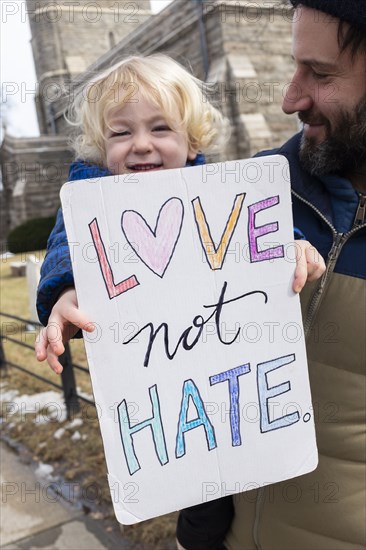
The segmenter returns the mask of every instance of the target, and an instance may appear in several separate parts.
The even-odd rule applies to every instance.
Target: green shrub
[[[18,253],[42,250],[46,248],[48,237],[55,223],[55,217],[49,217],[47,218],[40,218],[32,219],[18,226],[10,232],[7,239],[8,243],[8,250],[13,253]]]

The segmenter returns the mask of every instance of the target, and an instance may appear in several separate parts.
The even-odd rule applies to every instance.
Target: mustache
[[[313,125],[317,125],[321,124],[328,125],[328,120],[324,117],[321,115],[317,115],[309,110],[307,111],[303,111],[298,113],[298,117],[301,122],[305,124]]]

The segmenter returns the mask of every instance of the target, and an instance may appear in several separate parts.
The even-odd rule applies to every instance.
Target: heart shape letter
[[[154,232],[150,227],[142,216],[137,212],[133,210],[127,210],[123,212],[121,222],[122,230],[128,242],[137,255],[148,268],[161,278],[163,277],[172,257],[179,238],[183,221],[184,210],[182,201],[176,197],[172,197],[165,202],[160,208]]]

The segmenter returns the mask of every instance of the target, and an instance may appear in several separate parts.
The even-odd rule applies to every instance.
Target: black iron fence
[[[80,400],[90,404],[95,405],[93,401],[77,393],[75,375],[75,371],[81,371],[89,374],[89,370],[83,366],[73,363],[69,344],[65,343],[65,353],[58,359],[64,368],[61,374],[61,385],[54,382],[30,370],[23,365],[16,364],[7,359],[4,347],[4,341],[12,342],[15,345],[27,348],[34,351],[34,347],[21,339],[17,337],[17,330],[14,334],[8,335],[7,330],[5,335],[2,329],[0,332],[0,371],[3,371],[10,367],[16,369],[53,387],[63,391],[68,420],[80,410]],[[28,319],[21,318],[7,313],[0,312],[0,316],[7,319],[18,322],[25,326],[30,326],[37,330],[43,326],[39,323]]]

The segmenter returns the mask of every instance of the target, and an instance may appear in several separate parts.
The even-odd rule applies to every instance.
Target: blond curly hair
[[[179,131],[186,132],[189,149],[195,152],[211,152],[227,139],[229,131],[229,122],[209,100],[211,93],[210,87],[189,73],[184,67],[165,54],[155,54],[147,56],[135,55],[126,58],[95,77],[90,79],[78,89],[73,98],[72,104],[66,119],[79,131],[72,144],[78,159],[101,165],[105,165],[105,143],[107,126],[107,117],[111,110],[128,102],[138,101],[134,97],[137,92],[160,108],[170,123]],[[173,114],[178,110],[181,120],[177,121],[173,119]]]

